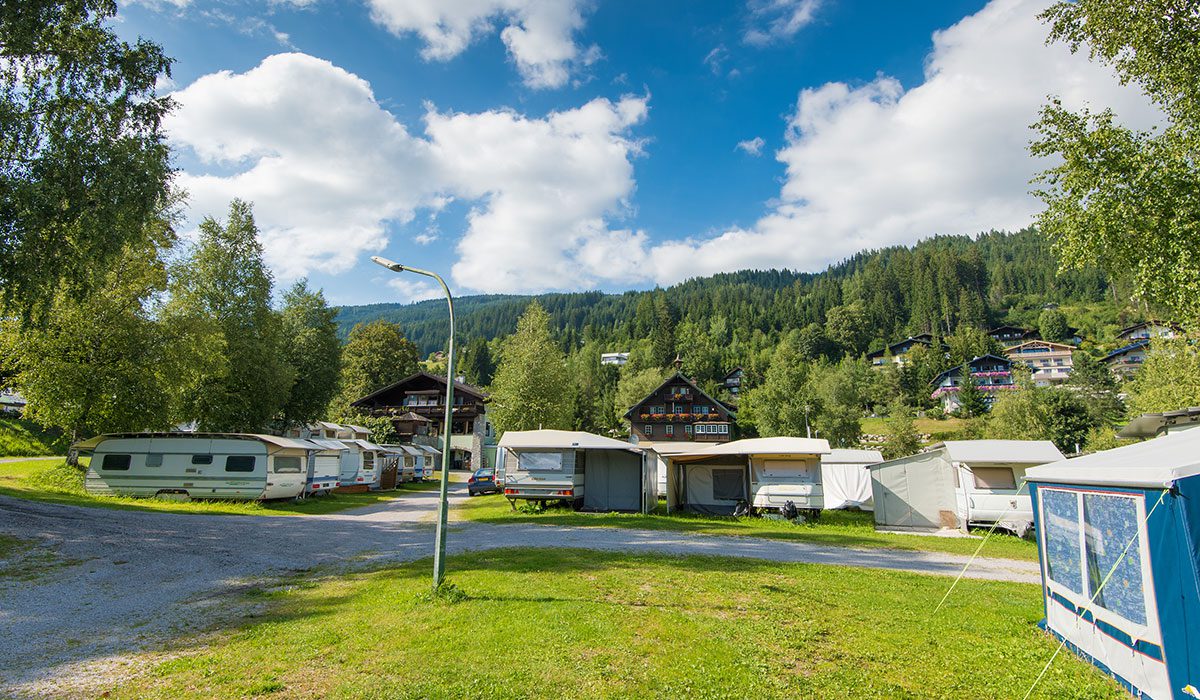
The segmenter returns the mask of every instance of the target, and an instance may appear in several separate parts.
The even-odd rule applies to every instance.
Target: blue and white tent
[[[1045,613],[1044,627],[1080,655],[1114,677],[1137,697],[1162,698],[1200,697],[1200,536],[1200,429],[1193,429],[1132,445],[1029,469],[1025,474],[1030,486],[1042,570]]]

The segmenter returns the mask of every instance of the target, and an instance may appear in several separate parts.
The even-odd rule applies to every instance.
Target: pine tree
[[[913,410],[901,399],[897,398],[890,406],[886,427],[887,440],[882,450],[885,459],[894,459],[917,453],[920,449],[920,438],[915,426]]]

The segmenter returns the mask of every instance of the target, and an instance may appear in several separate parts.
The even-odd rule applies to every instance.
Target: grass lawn
[[[65,454],[70,440],[54,431],[47,431],[31,421],[10,417],[0,417],[0,456],[24,456],[57,455]]]
[[[396,491],[380,491],[357,494],[337,494],[306,499],[299,503],[290,502],[178,501],[159,499],[105,497],[89,495],[83,490],[83,473],[61,462],[35,461],[0,463],[0,494],[41,501],[74,505],[120,509],[218,514],[265,515],[317,514],[331,513],[390,501],[413,492],[438,488],[436,481],[401,484]]]
[[[741,535],[851,547],[935,551],[971,555],[979,545],[980,540],[972,538],[951,538],[875,532],[871,513],[843,511],[824,511],[818,523],[793,524],[786,521],[754,517],[741,518],[658,512],[649,515],[612,513],[578,513],[565,508],[551,508],[541,513],[513,512],[507,500],[498,495],[473,497],[451,513],[459,518],[488,523],[528,523],[579,526],[604,526],[651,530],[665,530],[724,535]],[[1035,543],[997,532],[986,543],[979,556],[1037,561],[1037,552]]]
[[[452,557],[447,564],[459,596],[430,600],[428,560],[371,573],[344,575],[256,592],[248,601],[263,604],[238,626],[179,644],[141,663],[145,673],[111,689],[107,698],[247,697],[428,698],[593,697],[744,698],[1021,698],[1057,646],[1035,626],[1043,611],[1037,586],[963,580],[942,612],[931,614],[950,580],[905,573],[709,557],[680,558],[569,550],[509,549]],[[1060,654],[1034,694],[1041,698],[1126,698],[1117,685],[1069,653]]]
[[[968,421],[960,418],[949,417],[942,420],[937,420],[929,418],[918,418],[914,420],[914,425],[917,432],[923,434],[929,434],[934,442],[955,438],[953,434],[961,430],[967,425]],[[887,419],[883,417],[861,419],[861,425],[863,434],[885,434],[887,430],[886,423]]]

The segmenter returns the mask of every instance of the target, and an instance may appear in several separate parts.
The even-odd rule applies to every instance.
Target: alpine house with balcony
[[[984,400],[990,407],[1000,391],[1016,389],[1011,372],[1012,362],[1004,357],[989,354],[980,357],[976,357],[968,363],[971,379],[976,387],[983,393]],[[930,398],[942,401],[943,409],[947,412],[952,412],[961,407],[959,396],[963,382],[962,372],[963,366],[959,365],[945,371],[938,375],[930,384],[935,388]]]
[[[688,442],[723,443],[733,439],[736,415],[728,406],[706,394],[692,380],[677,372],[627,412],[624,417],[630,422],[632,435],[640,442]]]

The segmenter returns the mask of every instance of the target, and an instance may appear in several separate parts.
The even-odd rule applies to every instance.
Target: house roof
[[[644,404],[653,396],[669,384],[680,379],[700,395],[712,403],[719,411],[723,412],[729,417],[736,416],[735,411],[726,404],[713,398],[697,386],[692,380],[685,376],[680,372],[676,372],[628,410],[623,417],[630,420],[636,409]]]
[[[404,378],[390,385],[386,386],[355,401],[350,405],[358,406],[402,387],[406,384],[422,378],[431,380],[441,387],[446,386],[446,377],[420,371]],[[455,380],[454,385],[454,391],[470,395],[482,401],[488,398],[488,393],[478,387]]]
[[[771,437],[746,439],[700,447],[681,455],[685,457],[701,457],[740,455],[818,455],[829,454],[831,450],[828,441],[824,439],[789,437]]]
[[[1008,358],[991,354],[986,354],[982,356],[977,356],[966,363],[972,365],[978,361],[990,358],[1011,365],[1012,361]],[[956,372],[961,371],[961,365],[956,365],[938,374],[930,383],[931,386],[939,384],[944,377]]]
[[[1182,327],[1175,323],[1170,321],[1164,321],[1152,319],[1134,324],[1118,330],[1116,334],[1118,338],[1139,329],[1153,325],[1168,327],[1177,332],[1181,331]]]
[[[1106,361],[1129,353],[1143,348],[1148,347],[1150,341],[1143,339],[1117,349],[1111,352],[1104,357],[1101,361]]]
[[[876,450],[846,449],[832,449],[828,455],[822,456],[821,460],[822,464],[869,464],[878,463],[884,461],[882,454]]]
[[[1035,464],[1043,464],[1065,458],[1052,442],[1045,440],[1039,441],[1017,440],[962,440],[960,441],[946,441],[932,446],[928,451],[944,450],[951,461],[964,462],[1018,463]]]
[[[1029,340],[1005,349],[1005,354],[1019,352],[1021,348],[1033,345],[1045,345],[1060,349],[1071,351],[1075,351],[1075,346],[1068,344],[1037,339],[1033,340]]]
[[[545,430],[511,431],[505,432],[498,443],[500,447],[511,449],[561,449],[640,450],[639,445],[581,431]]]
[[[1016,331],[1022,334],[1022,335],[1037,332],[1033,329],[1011,325],[1002,325],[991,329],[986,333],[989,335],[993,335],[1008,331]]]
[[[1166,435],[1142,442],[1068,460],[1064,459],[1028,470],[1025,475],[1028,481],[1103,486],[1120,486],[1158,488],[1168,488],[1176,481],[1200,474],[1200,429],[1192,429]]]
[[[905,345],[922,344],[927,346],[931,345],[932,336],[929,334],[921,334],[917,336],[910,336],[900,341],[887,345],[882,349],[867,354],[868,359],[894,354],[893,350]]]

